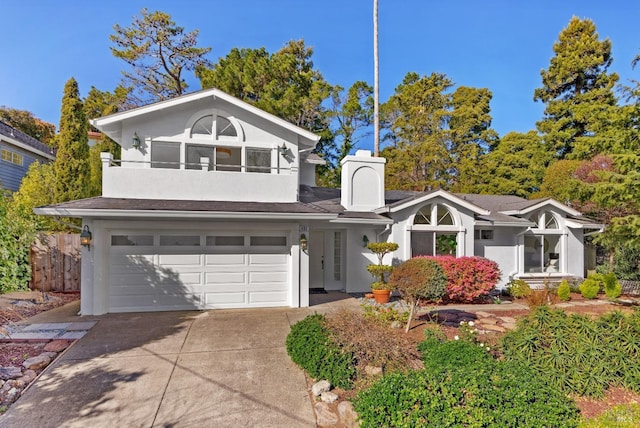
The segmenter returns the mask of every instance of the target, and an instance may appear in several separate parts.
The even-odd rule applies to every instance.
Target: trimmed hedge
[[[305,370],[311,376],[318,379],[326,379],[333,385],[345,389],[351,389],[356,373],[354,357],[352,353],[344,352],[330,339],[328,330],[324,324],[324,315],[315,314],[309,316],[292,326],[291,330],[286,340],[286,350],[292,361]]]

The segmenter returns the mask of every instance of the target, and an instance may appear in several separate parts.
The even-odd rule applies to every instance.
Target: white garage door
[[[237,308],[288,306],[291,285],[290,274],[290,246],[286,232],[268,233],[224,232],[191,233],[139,232],[111,232],[109,259],[109,312],[157,311],[164,310]]]

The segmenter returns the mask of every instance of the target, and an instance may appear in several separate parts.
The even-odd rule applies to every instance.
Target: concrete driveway
[[[97,317],[75,317],[75,321],[89,319],[100,320],[89,332],[50,367],[0,419],[2,427],[232,427],[314,427],[315,419],[303,372],[291,362],[286,353],[285,340],[291,325],[310,313],[310,309],[253,309],[249,310],[222,310],[199,312],[165,312],[159,313],[113,314]],[[64,316],[51,311],[45,322],[65,321]]]

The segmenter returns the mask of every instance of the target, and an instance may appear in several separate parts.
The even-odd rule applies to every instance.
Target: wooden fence
[[[54,291],[58,292],[75,291],[80,291],[80,276],[81,271],[80,242],[79,233],[57,233],[48,235],[40,235],[31,247],[30,262],[32,270],[32,279],[30,285],[31,289],[43,291]]]

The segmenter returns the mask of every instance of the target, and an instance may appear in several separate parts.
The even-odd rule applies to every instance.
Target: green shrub
[[[640,367],[637,363],[640,353],[640,310],[627,315],[615,311],[592,320],[589,316],[567,315],[564,311],[541,307],[530,313],[527,317],[520,320],[516,329],[504,335],[501,342],[503,356],[505,360],[529,367],[544,375],[550,384],[568,393],[587,396],[602,396],[605,390],[611,386],[620,386],[636,391],[640,391]]]
[[[571,289],[569,284],[567,280],[563,279],[559,285],[557,291],[558,298],[563,301],[567,301],[570,300]]]
[[[592,299],[596,298],[598,293],[600,290],[600,282],[593,278],[589,277],[580,285],[579,289],[583,297],[587,299]]]
[[[579,425],[580,428],[637,428],[640,424],[640,404],[628,404],[626,405],[618,405],[606,411],[601,415],[595,418],[581,421]]]
[[[29,259],[31,245],[36,237],[36,223],[32,220],[33,215],[18,208],[8,195],[4,194],[0,185],[0,294],[17,290],[27,290],[29,281],[31,277],[31,271]]]
[[[324,315],[315,314],[309,316],[292,326],[291,330],[286,340],[286,350],[292,361],[308,372],[310,376],[319,379],[328,379],[332,385],[346,389],[351,388],[356,374],[353,354],[341,350],[329,337],[329,330],[324,326]]]
[[[510,281],[507,285],[507,290],[510,295],[515,298],[521,298],[529,296],[532,292],[531,287],[524,280],[517,279]]]
[[[560,427],[576,427],[578,420],[578,411],[573,401],[555,389],[546,385],[536,373],[526,367],[487,359],[471,369],[457,369],[452,365],[444,363],[442,370],[428,369],[384,376],[369,388],[360,392],[354,401],[354,407],[358,413],[361,427],[539,427],[545,426]],[[467,342],[461,346],[474,346]]]
[[[622,291],[622,285],[618,282],[616,277],[614,273],[608,273],[603,275],[603,279],[604,287],[605,294],[608,299],[616,299],[620,296]]]
[[[489,362],[493,359],[484,346],[480,346],[469,341],[462,340],[442,341],[432,338],[427,338],[418,344],[418,349],[421,353],[425,369],[434,370],[437,372],[448,369],[454,369],[473,370],[477,367]]]

